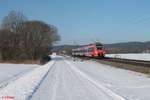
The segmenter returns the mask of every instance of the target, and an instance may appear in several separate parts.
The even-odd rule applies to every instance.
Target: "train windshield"
[[[101,43],[96,43],[96,46],[97,50],[102,50],[103,47]]]
[[[97,50],[102,50],[102,46],[96,46]]]

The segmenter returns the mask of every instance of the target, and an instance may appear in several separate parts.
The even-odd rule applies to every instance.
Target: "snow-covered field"
[[[14,77],[18,76],[31,70],[34,68],[38,67],[39,65],[34,64],[36,65],[33,64],[10,64],[0,63],[0,85],[1,83],[13,78]]]
[[[10,63],[8,64],[4,63],[0,63],[0,90],[5,87],[12,82],[23,76],[24,74],[29,72],[35,68],[36,68],[40,65],[32,64],[10,64]],[[3,99],[1,100],[11,99],[10,97],[6,97],[9,95],[5,96],[7,95],[3,96],[5,95],[1,96],[0,95],[0,100]]]
[[[19,77],[16,79],[9,82],[9,84],[7,84],[4,88],[3,86],[0,90],[0,99],[11,99],[9,98],[16,100],[25,100],[30,99],[30,97],[34,92],[38,86],[41,82],[44,77],[45,77],[46,73],[48,73],[50,65],[54,64],[52,63],[54,62],[51,62],[47,64],[36,68],[32,70],[29,72],[24,73],[21,77]]]
[[[97,62],[91,61],[90,60],[86,61],[76,60],[75,62],[71,57],[67,57],[55,56],[52,61],[43,66],[38,67],[33,70],[29,72],[28,72],[21,77],[7,85],[7,86],[1,89],[0,88],[0,93],[1,97],[4,96],[14,96],[14,100],[69,100],[150,100],[150,79],[148,75],[142,74],[135,72],[127,70],[111,67],[113,66],[104,65]]]
[[[150,61],[150,53],[145,53],[147,54],[141,53],[142,54],[136,53],[138,54],[106,54],[106,57],[110,57],[119,58],[130,59],[137,60],[141,60]]]

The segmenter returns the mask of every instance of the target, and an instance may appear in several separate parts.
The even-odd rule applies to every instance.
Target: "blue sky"
[[[35,20],[41,20],[54,25],[58,28],[58,31],[61,37],[61,42],[60,40],[59,44],[86,44],[91,43],[96,41],[100,41],[104,43],[114,43],[118,42],[137,41],[150,41],[150,0],[1,0],[0,3],[0,20],[12,10],[22,11],[30,20],[34,19]]]

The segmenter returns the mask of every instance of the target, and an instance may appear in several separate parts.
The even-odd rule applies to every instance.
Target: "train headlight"
[[[93,53],[98,54],[98,52],[96,51]]]

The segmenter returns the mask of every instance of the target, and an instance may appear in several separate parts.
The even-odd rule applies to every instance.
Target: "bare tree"
[[[57,30],[54,26],[50,25],[47,24],[41,21],[28,21],[23,24],[23,27],[21,27],[22,39],[21,38],[22,42],[22,47],[23,45],[22,49],[24,50],[24,54],[25,53],[33,59],[36,59],[44,53],[48,53],[49,51],[48,46],[49,48],[52,44],[60,39],[59,35],[57,34]],[[20,29],[19,27],[18,29]]]
[[[6,16],[5,16],[2,22],[0,32],[0,51],[2,58],[7,59],[37,59],[44,54],[48,53],[50,49],[49,49],[52,45],[54,43],[57,41],[61,40],[60,39],[59,35],[57,33],[57,28],[52,25],[49,25],[41,21],[27,21],[27,18],[20,12],[12,11]]]
[[[5,47],[5,49],[6,49],[7,46],[7,50],[2,50],[4,51],[2,52],[1,50],[2,54],[0,54],[3,56],[2,57],[5,58],[7,57],[3,57],[4,56],[6,56],[6,55],[2,55],[4,54],[6,53],[4,53],[5,51],[8,55],[7,54],[8,58],[10,59],[15,58],[16,60],[20,52],[19,47],[20,49],[19,45],[20,47],[20,41],[21,33],[19,33],[17,27],[18,27],[22,26],[25,21],[27,21],[27,18],[22,14],[24,13],[14,11],[10,11],[8,15],[3,18],[1,26],[1,30],[0,35],[2,35],[0,39],[1,44],[1,48]],[[4,41],[6,42],[6,43],[1,42]]]
[[[8,30],[0,30],[0,49],[1,55],[4,60],[7,59],[12,59],[14,54],[15,53],[13,53],[15,49],[13,44],[14,44],[15,41],[13,40],[15,36],[13,34],[15,33],[13,33]]]
[[[22,25],[23,23],[27,21],[27,19],[25,15],[21,12],[14,11],[10,11],[8,15],[3,18],[1,26],[2,29],[9,30],[12,32],[17,32],[17,27]]]

